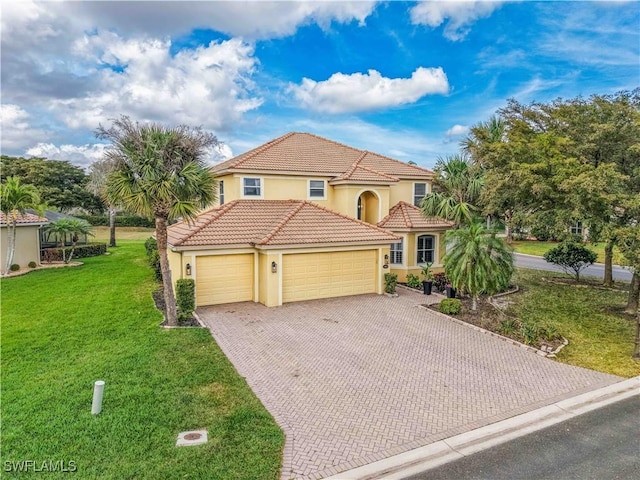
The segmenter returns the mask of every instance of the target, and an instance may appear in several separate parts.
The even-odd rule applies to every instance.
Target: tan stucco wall
[[[171,271],[171,279],[175,290],[177,280],[182,279],[184,274],[184,270],[182,267],[182,252],[174,252],[167,248],[167,252],[169,263],[169,267]]]
[[[32,261],[39,265],[40,261],[39,226],[18,226],[16,229],[15,253],[14,254],[13,263],[19,265],[24,268]],[[7,257],[8,239],[8,231],[7,227],[0,227],[0,271],[4,272]]]
[[[391,272],[398,274],[398,282],[406,282],[406,275],[410,273],[421,277],[421,267],[417,263],[417,237],[423,235],[433,235],[435,238],[435,260],[432,269],[433,273],[444,272],[443,264],[443,260],[445,253],[444,231],[423,231],[419,232],[393,232],[404,237],[403,264],[391,264]]]
[[[413,205],[413,201],[414,183],[427,183],[427,192],[431,192],[431,182],[423,180],[418,181],[416,180],[402,180],[390,186],[390,195],[389,202],[391,207],[395,206],[399,201],[403,201]]]
[[[258,273],[259,277],[258,298],[259,302],[269,307],[281,305],[282,303],[280,291],[282,278],[282,254],[273,252],[259,252],[259,266]],[[276,262],[276,272],[272,272],[272,262]]]

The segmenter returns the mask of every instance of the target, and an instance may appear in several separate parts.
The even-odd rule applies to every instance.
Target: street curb
[[[325,480],[397,480],[411,476],[478,452],[605,406],[640,394],[640,376],[638,376],[589,392],[489,425],[436,442],[422,447],[325,478]]]

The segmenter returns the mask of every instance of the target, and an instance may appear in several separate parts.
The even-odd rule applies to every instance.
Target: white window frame
[[[242,198],[249,199],[264,199],[264,179],[261,177],[242,177],[242,183],[241,187],[242,189],[241,194],[242,192]],[[258,188],[259,194],[257,195],[247,195],[245,192],[245,188]],[[258,186],[246,186],[245,183],[246,180],[258,180]]]
[[[416,236],[416,265],[423,265],[427,263],[436,263],[437,246],[437,242],[436,235],[430,234],[424,234]],[[424,237],[432,237],[432,249],[420,249],[420,239]],[[426,260],[420,261],[420,252],[422,251],[426,252],[431,251],[432,253],[432,257],[430,261]]]
[[[413,185],[413,205],[416,206],[420,206],[421,199],[429,193],[428,183],[426,182],[415,182]],[[420,196],[420,201],[416,203],[416,199],[418,195],[416,192],[416,187],[419,185],[424,185],[425,192],[423,196],[421,198]]]
[[[390,249],[390,264],[395,265],[404,265],[404,237],[399,242],[391,244]],[[396,261],[398,254],[400,261]],[[396,248],[399,244],[399,249],[394,249],[395,246]]]
[[[577,235],[582,236],[583,234],[583,225],[581,221],[577,221],[575,224],[570,227],[570,233],[574,235]]]
[[[325,180],[317,179],[308,179],[308,186],[307,190],[308,200],[327,200],[327,184]],[[312,190],[311,186],[312,182],[322,182],[322,196],[312,196],[311,194]],[[318,190],[317,186],[314,190]]]
[[[224,185],[224,181],[219,179],[218,184],[218,188],[219,204],[221,207],[224,203],[225,199]]]

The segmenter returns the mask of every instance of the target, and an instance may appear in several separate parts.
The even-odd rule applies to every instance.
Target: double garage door
[[[282,303],[298,301],[344,296],[376,292],[376,272],[377,250],[354,251],[296,254],[283,254],[282,259]],[[198,306],[250,301],[254,300],[254,254],[236,254],[234,255],[208,256],[197,257],[196,266],[196,301]],[[260,272],[272,278],[270,272]]]
[[[376,292],[376,268],[377,250],[372,250],[283,255],[282,285],[283,303],[290,302],[344,296]]]

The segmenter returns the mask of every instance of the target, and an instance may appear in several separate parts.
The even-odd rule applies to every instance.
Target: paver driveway
[[[398,298],[369,295],[288,304],[270,309],[254,302],[200,308],[198,312],[225,353],[286,433],[282,478],[316,479],[368,463],[552,403],[561,399],[615,382],[620,378],[558,363],[496,338],[455,323],[438,313],[417,307],[426,298],[404,290]]]

